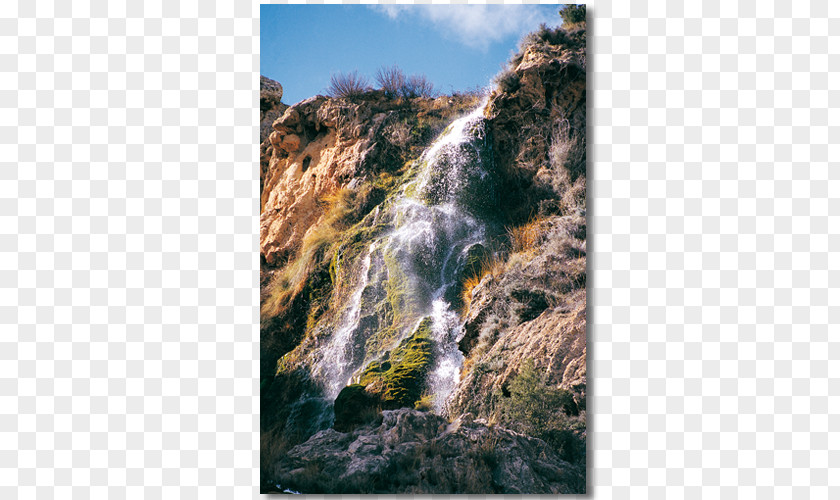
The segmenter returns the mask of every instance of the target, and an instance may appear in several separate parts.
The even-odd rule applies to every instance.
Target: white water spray
[[[358,325],[361,311],[361,296],[368,283],[368,275],[370,268],[371,252],[375,245],[371,245],[366,251],[362,260],[362,264],[355,290],[342,315],[339,328],[330,340],[327,346],[321,349],[321,360],[315,368],[314,373],[326,382],[326,395],[333,400],[348,382],[349,372],[353,370],[351,366],[352,359],[350,351],[352,344],[351,334]]]

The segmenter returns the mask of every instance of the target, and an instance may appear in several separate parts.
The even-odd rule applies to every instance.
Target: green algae
[[[412,407],[422,398],[427,374],[431,368],[433,359],[433,343],[431,337],[432,318],[426,317],[420,323],[412,335],[404,340],[392,351],[388,354],[387,359],[370,363],[363,372],[358,383],[365,386],[371,386],[370,392],[378,393],[384,408]]]

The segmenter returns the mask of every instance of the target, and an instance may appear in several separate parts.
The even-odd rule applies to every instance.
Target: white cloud
[[[419,18],[431,23],[448,37],[453,38],[470,47],[484,49],[490,44],[512,35],[521,35],[536,28],[542,22],[549,24],[560,24],[560,19],[556,12],[552,15],[547,15],[546,11],[537,5],[488,5],[484,4],[462,5],[390,5],[370,6],[375,10],[383,13],[392,19],[403,18]]]

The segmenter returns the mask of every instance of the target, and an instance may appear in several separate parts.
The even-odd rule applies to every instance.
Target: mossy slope
[[[427,375],[433,362],[433,343],[431,337],[432,319],[427,317],[422,320],[413,334],[402,342],[383,360],[370,363],[364,370],[359,383],[367,387],[367,391],[378,395],[384,409],[393,409],[403,407],[412,407],[422,397]]]

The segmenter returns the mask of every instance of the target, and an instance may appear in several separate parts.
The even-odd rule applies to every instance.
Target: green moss
[[[295,367],[297,359],[297,353],[300,349],[296,349],[287,353],[278,359],[276,368],[275,372],[275,376],[292,371]]]
[[[386,230],[388,226],[383,223],[374,223],[374,217],[370,213],[351,227],[339,233],[336,244],[330,249],[331,253],[328,269],[330,282],[335,286],[345,282],[349,277],[342,272],[343,269],[353,269],[353,264],[363,251],[380,234]]]
[[[330,261],[329,272],[330,276],[330,280],[333,285],[335,285],[337,278],[337,270],[339,255],[339,250],[340,249],[336,248]]]
[[[433,343],[431,339],[431,318],[426,317],[422,320],[413,334],[402,342],[390,354],[386,360],[369,364],[364,371],[360,379],[360,384],[367,386],[373,386],[369,390],[377,392],[384,408],[412,407],[422,398],[427,374],[431,367],[433,355]]]
[[[396,185],[398,182],[398,178],[390,172],[386,171],[382,171],[373,179],[372,184],[376,187],[386,192],[390,192]]]
[[[427,394],[422,396],[419,400],[415,402],[414,409],[421,411],[431,411],[434,407],[435,396],[432,394]]]
[[[319,264],[306,283],[305,291],[307,294],[309,310],[308,311],[306,327],[307,332],[313,329],[320,318],[329,307],[330,298],[332,293],[334,281],[331,275],[331,262],[323,258],[319,260]]]

